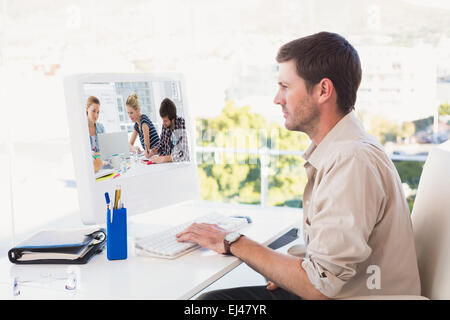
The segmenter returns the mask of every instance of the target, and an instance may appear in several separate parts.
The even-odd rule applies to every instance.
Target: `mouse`
[[[238,218],[242,218],[246,219],[249,224],[253,222],[252,221],[250,217],[248,216],[243,216],[235,215],[231,217]]]

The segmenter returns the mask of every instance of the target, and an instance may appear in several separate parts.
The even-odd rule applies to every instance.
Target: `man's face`
[[[169,128],[171,126],[172,122],[168,117],[162,117],[162,119],[164,127]]]
[[[311,95],[307,91],[306,85],[304,79],[297,74],[295,60],[291,60],[279,64],[279,70],[278,83],[279,89],[274,99],[274,103],[280,105],[285,119],[285,127],[289,130],[300,131],[311,134],[316,128],[320,118],[320,112]]]

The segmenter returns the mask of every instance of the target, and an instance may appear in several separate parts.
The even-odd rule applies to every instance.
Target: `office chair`
[[[346,299],[368,299],[372,300],[395,299],[409,299],[420,300],[429,299],[433,300],[450,299],[450,272],[448,272],[450,264],[450,152],[450,140],[430,151],[423,168],[411,217],[412,221],[421,285],[421,296],[401,296],[403,295],[351,297]]]
[[[435,148],[430,152],[423,169],[412,214],[412,219],[415,237],[416,250],[418,257],[419,270],[421,281],[421,294],[430,299],[450,299],[450,273],[448,272],[450,263],[450,150],[450,140],[440,146]]]
[[[419,184],[412,214],[412,221],[421,285],[421,296],[405,295],[381,295],[348,297],[341,300],[409,300],[450,299],[450,274],[449,270],[450,262],[450,149],[450,141],[449,141],[431,150],[424,165]],[[304,254],[305,250],[300,244],[289,251],[297,251]]]

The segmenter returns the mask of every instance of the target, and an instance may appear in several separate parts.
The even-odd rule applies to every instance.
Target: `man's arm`
[[[303,269],[301,265],[302,260],[297,257],[281,254],[254,241],[244,236],[242,236],[239,240],[233,243],[230,248],[232,254],[239,258],[255,270],[271,280],[281,287],[305,299],[325,299],[328,298],[319,292],[311,283],[306,273]],[[179,241],[193,241],[204,247],[211,249],[219,253],[224,253],[225,251],[223,240],[227,232],[216,225],[206,224],[194,224],[176,236]]]
[[[189,161],[189,155],[188,140],[185,128],[180,128],[182,129],[177,129],[171,134],[175,134],[178,136],[178,140],[172,151],[172,161],[175,162],[185,161]]]
[[[153,155],[155,156],[152,156],[148,159],[154,163],[162,163],[173,162],[172,157],[171,155],[163,156]]]
[[[169,142],[168,133],[169,135],[169,129],[165,128],[163,124],[161,131],[161,133],[160,140],[158,146],[156,146],[157,150],[157,153],[161,155],[166,155],[167,153],[167,145]]]
[[[242,236],[239,240],[231,245],[230,249],[232,254],[244,261],[252,268],[269,279],[280,287],[305,299],[328,299],[312,285],[306,273],[301,266],[302,259],[297,257],[292,256],[279,253],[267,247],[263,246],[244,236]]]

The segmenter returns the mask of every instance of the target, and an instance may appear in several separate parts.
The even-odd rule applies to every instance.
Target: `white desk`
[[[0,261],[0,298],[7,299],[169,299],[188,299],[239,265],[241,261],[234,257],[217,254],[209,250],[201,248],[176,259],[170,260],[138,256],[134,254],[132,239],[129,239],[128,260],[107,261],[106,251],[92,258],[90,262],[84,265],[14,265],[7,258]],[[267,245],[294,227],[300,227],[301,210],[289,208],[263,208],[258,206],[230,205],[206,202],[199,202],[186,205],[157,210],[150,215],[140,215],[131,219],[128,230],[129,234],[139,235],[144,229],[158,231],[170,225],[175,225],[207,213],[213,209],[226,214],[251,216],[253,223],[240,232],[259,242]],[[77,289],[73,291],[65,290],[65,286],[68,268],[75,268],[78,275]],[[12,284],[15,276],[19,276],[21,294],[14,297]]]
[[[175,166],[180,167],[188,166],[187,162],[180,162],[162,163],[158,164],[154,163],[149,165],[142,161],[147,159],[143,155],[139,156],[137,162],[132,159],[127,163],[127,171],[125,172],[119,171],[121,170],[114,169],[114,175],[106,179],[99,178],[100,182],[104,180],[114,179],[116,181],[120,180],[124,177],[128,177],[139,176],[150,173],[158,172],[162,172],[170,168],[174,168]],[[120,173],[116,178],[112,178],[115,176]]]

